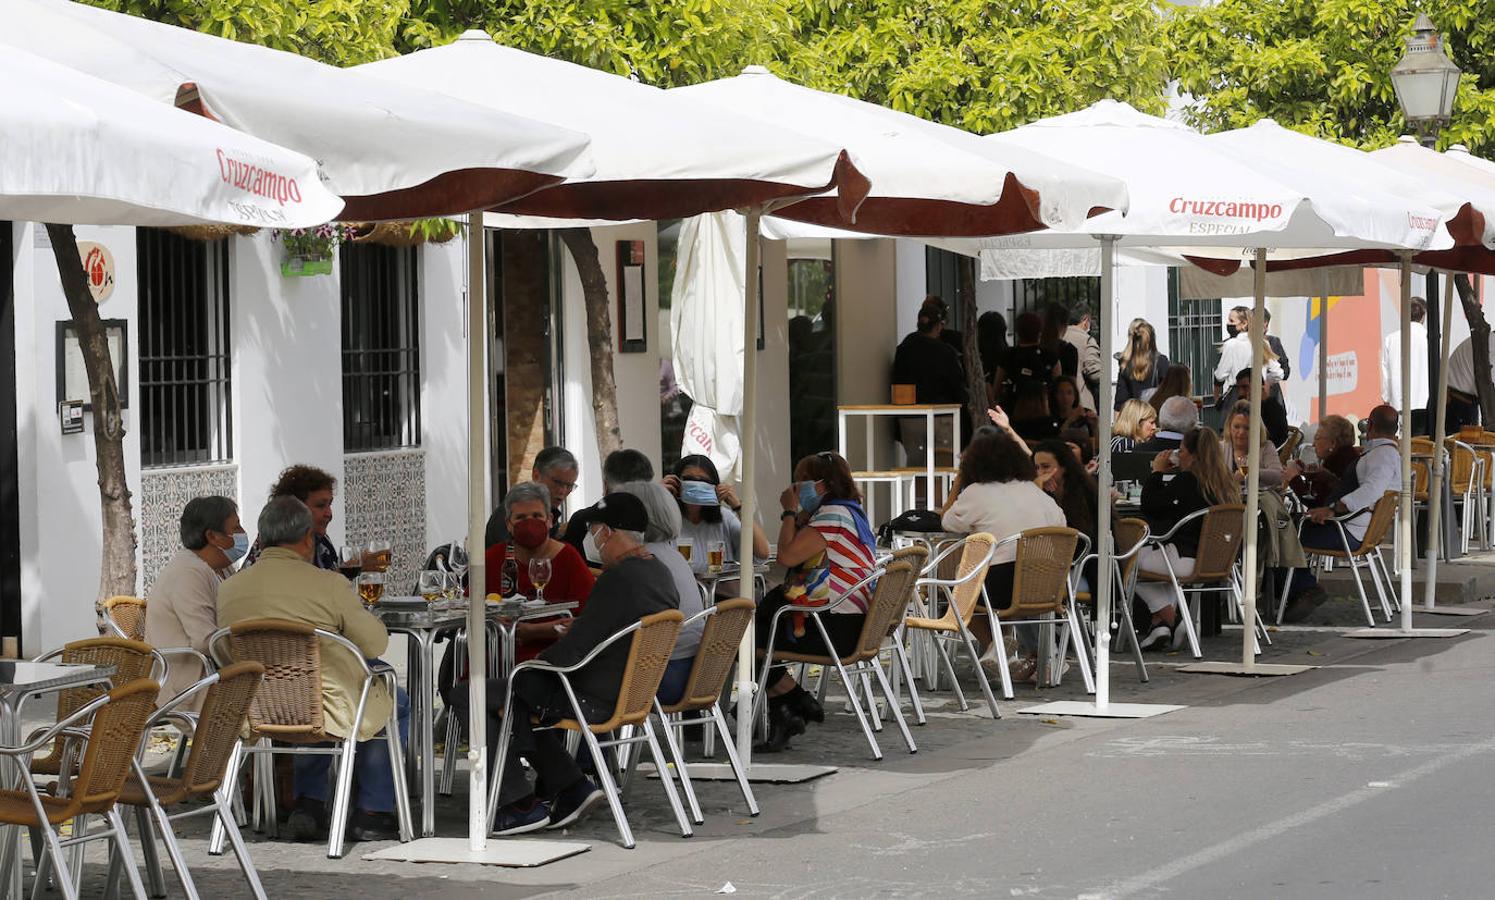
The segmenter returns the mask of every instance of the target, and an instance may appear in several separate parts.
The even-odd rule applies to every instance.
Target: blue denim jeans
[[[395,788],[386,736],[382,730],[374,739],[360,742],[354,757],[355,808],[374,813],[391,813],[395,811]],[[332,756],[320,755],[294,756],[294,791],[298,800],[303,798],[326,803],[329,792],[329,778]],[[397,688],[395,700],[402,747],[408,743],[409,725],[409,701],[405,689]],[[332,742],[316,746],[333,747]]]
[[[657,699],[664,706],[668,706],[679,701],[684,693],[689,676],[695,660],[694,656],[678,659],[672,659],[668,664],[656,694]]]

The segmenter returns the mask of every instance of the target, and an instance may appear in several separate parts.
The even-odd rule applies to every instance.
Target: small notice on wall
[[[1327,359],[1327,395],[1349,394],[1356,390],[1358,383],[1358,358],[1356,352],[1350,351],[1331,355]]]

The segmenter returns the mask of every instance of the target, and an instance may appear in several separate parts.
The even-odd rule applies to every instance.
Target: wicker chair
[[[119,637],[136,641],[143,641],[146,610],[146,601],[138,597],[121,595],[108,598],[102,603],[105,620],[109,628]]]
[[[514,684],[520,672],[531,671],[551,673],[558,679],[573,708],[574,718],[559,720],[553,727],[580,733],[589,752],[625,848],[634,849],[635,841],[623,809],[620,793],[603,749],[647,742],[654,763],[683,836],[693,835],[650,720],[655,698],[685,616],[676,609],[652,614],[608,637],[574,665],[560,667],[538,659],[523,662],[514,668],[508,681],[503,710],[511,708]],[[586,666],[610,647],[627,637],[633,638],[613,714],[604,723],[585,723],[586,719],[568,676]],[[500,728],[496,768],[489,792],[488,829],[492,830],[512,732],[512,723],[506,715]],[[599,740],[597,736],[619,731],[630,726],[642,732]],[[629,754],[636,763],[639,754]]]
[[[1468,444],[1454,438],[1447,438],[1446,447],[1449,454],[1448,464],[1448,483],[1454,502],[1461,510],[1461,552],[1469,554],[1473,538],[1477,534],[1482,547],[1489,542],[1486,517],[1480,513],[1485,504],[1484,479],[1485,460]]]
[[[946,602],[943,614],[937,618],[932,615],[905,615],[902,628],[926,633],[931,637],[951,679],[961,711],[969,709],[945,644],[951,642],[966,650],[972,660],[976,677],[994,719],[1000,719],[1001,715],[987,678],[979,663],[980,652],[970,631],[970,626],[983,594],[984,581],[995,547],[996,540],[989,533],[977,532],[943,548],[926,564],[923,576],[915,582],[915,590],[928,589],[932,603],[942,595]],[[1011,697],[1010,678],[1003,668],[1004,696]],[[946,562],[958,558],[955,571],[947,573]]]
[[[1346,523],[1364,514],[1366,510],[1355,510],[1327,520],[1334,523],[1339,533],[1343,549],[1322,549],[1304,546],[1304,551],[1310,558],[1344,560],[1349,563],[1369,626],[1374,628],[1376,624],[1360,573],[1362,567],[1369,570],[1384,616],[1388,622],[1392,620],[1392,603],[1387,599],[1393,582],[1380,548],[1397,516],[1400,494],[1396,491],[1386,491],[1371,509],[1371,517],[1367,525],[1365,535],[1358,549],[1350,550]],[[1279,602],[1276,619],[1280,623],[1284,614],[1291,581],[1290,575]]]
[[[1150,534],[1150,529],[1144,520],[1137,518],[1124,518],[1117,521],[1112,529],[1113,547],[1126,549],[1112,553],[1113,574],[1116,590],[1112,597],[1113,613],[1112,620],[1113,626],[1117,625],[1118,643],[1125,642],[1129,647],[1141,682],[1146,683],[1149,679],[1143,654],[1136,639],[1132,605],[1137,577],[1137,559]],[[1091,592],[1077,592],[1074,599],[1081,604],[1094,602]],[[1099,556],[1093,553],[1081,558],[1078,568],[1082,569]],[[1113,611],[1120,610],[1119,618]]]
[[[773,665],[779,663],[820,665],[825,673],[833,667],[838,674],[875,759],[882,759],[883,755],[874,733],[875,700],[871,681],[875,677],[910,753],[917,752],[917,747],[903,717],[897,695],[893,691],[879,662],[879,656],[883,646],[905,617],[918,570],[910,560],[895,560],[875,570],[827,604],[813,607],[786,605],[776,610],[770,621],[768,644],[759,654],[764,661],[756,693],[755,716],[765,701],[768,676]],[[833,647],[832,641],[821,617],[832,612],[835,607],[850,600],[861,588],[875,580],[876,584],[867,608],[856,647],[846,656],[799,653],[774,648],[783,616],[795,612],[804,613],[819,632],[827,648]],[[869,706],[864,710],[860,692]]]
[[[909,608],[913,608],[917,600],[917,591],[912,583],[909,590],[905,611],[894,622],[890,633],[893,669],[890,678],[895,698],[899,695],[903,686],[907,687],[915,723],[919,725],[927,724],[926,718],[910,661],[906,631],[903,622]],[[899,561],[908,561],[918,575],[922,575],[928,564],[930,549],[927,544],[915,543],[892,552],[887,559],[879,561],[884,565]]]
[[[1077,530],[1064,527],[1044,527],[1025,530],[1002,540],[993,549],[1008,545],[1017,545],[1011,602],[1003,611],[995,609],[983,586],[982,601],[991,620],[993,636],[999,636],[1002,625],[1028,625],[1051,626],[1062,620],[1064,629],[1077,634],[1082,626],[1077,616],[1069,575],[1081,535]],[[1088,691],[1094,693],[1094,684],[1084,640],[1076,640],[1074,644],[1077,659]],[[1048,684],[1057,686],[1062,669],[1060,659],[1048,667],[1054,674]],[[998,652],[1005,685],[1010,683],[1006,652]],[[1062,634],[1056,644],[1060,649],[1067,644]],[[1053,656],[1057,656],[1051,646],[1044,649]]]
[[[255,661],[232,664],[196,682],[158,711],[146,727],[174,724],[193,737],[182,775],[175,777],[148,776],[137,759],[133,773],[121,791],[117,802],[134,808],[152,896],[166,896],[165,884],[152,834],[152,820],[159,831],[186,894],[193,899],[199,896],[172,828],[172,821],[203,815],[215,815],[214,831],[225,830],[253,896],[262,900],[267,898],[236,822],[231,803],[233,784],[226,776],[233,770],[241,751],[241,730],[249,708],[263,680],[265,668]],[[200,714],[183,711],[186,701],[205,694]],[[121,862],[117,857],[111,863],[110,885],[115,885]]]
[[[297,755],[329,755],[337,757],[337,777],[330,822],[327,857],[341,858],[344,847],[344,834],[350,812],[354,759],[367,701],[376,681],[382,681],[393,698],[398,687],[393,669],[383,662],[371,667],[358,647],[342,635],[290,620],[260,619],[243,621],[215,632],[208,642],[213,656],[221,667],[233,662],[254,661],[264,667],[264,681],[248,708],[251,744],[245,752],[254,758],[256,817],[262,816],[273,833],[276,825],[272,756],[276,754]],[[358,702],[347,738],[327,733],[324,728],[321,656],[324,649],[350,654],[363,673]],[[400,733],[393,703],[383,733],[390,754],[400,840],[411,841],[412,828]],[[222,853],[223,836],[216,828],[209,852]],[[230,781],[235,784],[244,761],[242,754],[236,761]]]
[[[50,869],[56,869],[55,886],[66,900],[75,900],[79,892],[62,849],[108,838],[122,862],[136,898],[146,896],[116,803],[134,761],[159,690],[158,682],[138,678],[78,705],[58,722],[20,747],[0,747],[0,754],[17,760],[23,769],[31,763],[31,755],[51,742],[83,743],[83,752],[74,777],[59,780],[55,793],[47,793],[30,778],[21,779],[22,789],[0,789],[0,824],[32,828],[42,833],[44,852],[38,849],[35,885],[47,884]],[[88,818],[96,815],[104,817],[108,827],[96,830],[88,828]],[[72,837],[62,839],[57,827],[71,820],[73,825]],[[81,866],[81,855],[74,862]]]
[[[1202,658],[1195,622],[1198,612],[1188,597],[1221,590],[1231,591],[1237,610],[1243,610],[1242,587],[1235,567],[1244,538],[1245,505],[1237,503],[1218,505],[1194,512],[1182,518],[1165,534],[1148,536],[1147,544],[1161,550],[1180,530],[1196,520],[1203,519],[1193,573],[1180,579],[1165,553],[1162,557],[1166,571],[1162,573],[1139,569],[1137,575],[1141,581],[1169,583],[1173,586],[1180,614],[1179,621],[1183,624],[1192,655],[1196,659]]]
[[[673,704],[665,705],[654,699],[655,711],[668,752],[673,760],[694,822],[701,825],[704,820],[689,774],[687,764],[675,731],[688,726],[713,727],[720,738],[750,815],[758,816],[759,808],[719,706],[720,699],[734,664],[742,637],[752,625],[756,606],[752,599],[736,598],[721,601],[686,620],[682,627],[698,619],[706,619],[701,641],[681,697]],[[702,713],[698,718],[684,719],[685,713]]]
[[[148,678],[158,683],[165,673],[166,665],[160,654],[143,642],[113,637],[101,637],[73,642],[37,658],[36,662],[58,661],[64,664],[95,665],[115,668],[110,683],[117,686]],[[101,687],[91,685],[68,689],[60,693],[57,700],[57,720],[61,721],[106,692]],[[46,757],[31,760],[31,772],[41,775],[59,775],[67,742],[58,739]]]

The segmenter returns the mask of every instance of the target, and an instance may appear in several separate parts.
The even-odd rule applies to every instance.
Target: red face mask
[[[512,530],[514,540],[517,545],[529,550],[533,550],[543,546],[549,537],[549,531],[545,520],[536,518],[529,518],[516,523]]]

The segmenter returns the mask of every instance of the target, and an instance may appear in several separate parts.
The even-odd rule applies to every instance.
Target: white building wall
[[[466,534],[467,510],[467,363],[465,334],[467,257],[463,237],[445,243],[425,245],[420,252],[421,408],[426,494],[425,513],[427,546]]]
[[[22,419],[20,455],[22,470],[34,476],[22,479],[21,521],[36,527],[22,538],[22,651],[33,656],[74,639],[95,636],[93,608],[99,585],[102,527],[91,416],[85,416],[85,432],[62,436],[57,417],[56,360],[57,322],[71,319],[44,227],[21,226],[17,243],[20,261],[16,271],[18,412]],[[113,255],[116,267],[115,290],[99,309],[102,318],[127,321],[129,406],[124,412],[126,473],[132,492],[140,488],[139,440],[134,427],[138,419],[138,376],[135,241],[131,227],[76,227],[77,240],[101,242]],[[133,497],[138,516],[139,498]]]

